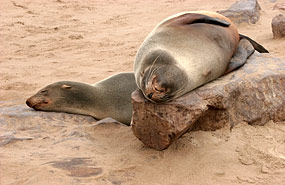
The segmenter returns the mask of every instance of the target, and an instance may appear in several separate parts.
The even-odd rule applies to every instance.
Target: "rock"
[[[239,24],[244,22],[249,23],[255,24],[259,19],[260,16],[259,11],[260,10],[261,10],[260,6],[257,1],[258,0],[240,0],[233,4],[230,8],[226,10],[218,11],[218,13],[222,14],[232,20],[234,23]]]
[[[261,173],[267,174],[271,172],[269,168],[264,164],[261,166]]]
[[[0,134],[0,147],[16,141],[30,140],[34,140],[33,139],[32,137],[21,138],[18,138],[12,135],[5,135],[1,136]]]
[[[249,58],[247,62],[242,68],[209,83],[171,102],[159,104],[155,104],[150,102],[145,99],[139,90],[135,91],[132,95],[133,109],[132,128],[134,135],[142,141],[146,145],[157,150],[162,150],[168,147],[174,141],[186,132],[190,130],[202,130],[209,131],[224,127],[230,121],[233,126],[240,122],[246,122],[252,125],[263,125],[270,120],[279,121],[285,120],[285,62],[273,57],[256,53]]]
[[[285,3],[279,3],[275,4],[275,6],[273,8],[273,10],[277,10],[275,9],[280,10],[285,10]]]
[[[285,16],[282,14],[280,14],[276,16],[272,19],[271,27],[272,26],[273,37],[276,38],[278,38],[285,37]]]

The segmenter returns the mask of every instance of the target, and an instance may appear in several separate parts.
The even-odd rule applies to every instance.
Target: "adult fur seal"
[[[220,14],[213,12],[199,11],[193,12],[185,12],[177,14],[167,18],[157,25],[144,41],[137,52],[134,65],[134,71],[137,85],[147,99],[153,102],[161,102],[168,101],[181,96],[188,92],[237,68],[243,65],[248,57],[253,53],[255,49],[261,52],[268,52],[265,48],[246,36],[239,35],[236,27],[229,19]]]
[[[95,85],[90,85],[83,83],[68,81],[62,81],[51,84],[45,87],[31,97],[27,99],[26,104],[30,107],[36,110],[49,111],[73,113],[85,115],[89,115],[97,119],[102,119],[108,117],[115,119],[120,122],[129,125],[131,121],[132,111],[131,94],[137,87],[135,82],[134,73],[119,73],[94,84]]]

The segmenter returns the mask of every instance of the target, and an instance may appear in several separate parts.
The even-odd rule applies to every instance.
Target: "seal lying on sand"
[[[136,81],[139,88],[147,99],[153,102],[163,102],[171,100],[181,96],[190,91],[212,80],[216,79],[222,75],[228,73],[241,66],[245,63],[247,58],[253,53],[255,49],[260,52],[269,52],[256,42],[245,36],[239,35],[236,27],[229,19],[220,14],[214,12],[200,11],[194,12],[185,12],[177,14],[167,18],[157,25],[144,41],[140,47],[135,58],[134,69]]]
[[[62,81],[51,84],[45,87],[31,97],[27,99],[26,104],[30,107],[36,110],[49,111],[73,113],[85,115],[89,115],[97,119],[103,119],[107,117],[110,117],[125,124],[130,125],[132,113],[131,94],[137,87],[133,73],[119,73],[94,84],[95,85],[90,85],[83,83],[68,81]]]

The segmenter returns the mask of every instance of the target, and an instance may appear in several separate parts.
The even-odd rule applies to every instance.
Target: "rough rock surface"
[[[157,150],[162,150],[168,147],[172,142],[178,138],[188,130],[215,130],[222,127],[229,121],[233,126],[240,122],[246,122],[252,125],[262,125],[271,120],[278,121],[285,120],[285,62],[267,55],[256,54],[252,55],[245,65],[238,70],[220,78],[201,87],[172,102],[161,104],[154,104],[145,100],[142,94],[137,90],[132,94],[133,108],[132,129],[134,134],[146,145]]]
[[[280,15],[276,15],[272,20],[272,23],[271,23],[273,35],[274,38],[278,38],[285,37],[285,16],[282,14],[278,14]]]
[[[275,9],[280,10],[285,10],[285,3],[276,3],[273,8],[273,10],[277,10]]]
[[[218,12],[231,19],[234,23],[239,24],[244,22],[249,23],[255,24],[259,19],[260,13],[259,15],[259,10],[261,10],[260,6],[257,1],[258,0],[240,0],[233,4],[229,9],[221,11],[218,11]]]

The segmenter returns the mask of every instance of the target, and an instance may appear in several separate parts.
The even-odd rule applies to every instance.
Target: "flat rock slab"
[[[285,62],[266,54],[255,53],[250,58],[245,65],[238,70],[209,83],[171,102],[160,104],[155,104],[150,102],[145,99],[139,90],[135,91],[132,95],[133,109],[132,128],[134,135],[142,141],[146,145],[157,150],[162,150],[166,148],[176,139],[189,130],[215,130],[224,127],[227,122],[234,126],[240,122],[246,122],[252,125],[263,125],[270,120],[279,121],[285,120]]]
[[[0,107],[0,124],[1,126],[6,125],[11,125],[13,122],[13,120],[20,120],[22,121],[22,125],[26,124],[26,123],[31,125],[30,120],[32,118],[36,120],[37,119],[46,120],[50,122],[56,120],[59,125],[63,122],[73,120],[77,122],[87,122],[91,124],[96,123],[97,123],[95,119],[93,117],[89,116],[85,116],[81,115],[64,113],[54,112],[36,111],[30,108],[23,104],[19,105],[13,105],[13,103],[0,101],[0,104],[4,104],[4,105]]]
[[[234,23],[239,24],[244,22],[246,23],[250,23],[254,24],[258,21],[260,16],[259,11],[260,10],[261,10],[260,6],[257,1],[258,0],[240,0],[233,4],[230,8],[226,10],[218,11],[218,13],[222,14],[232,20]]]

